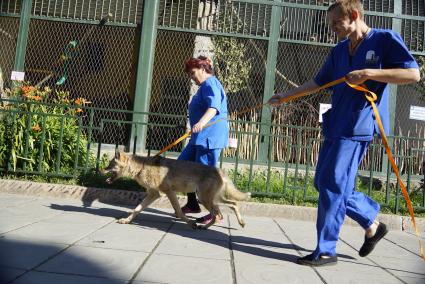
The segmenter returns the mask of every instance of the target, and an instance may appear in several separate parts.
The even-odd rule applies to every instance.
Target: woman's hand
[[[196,123],[192,128],[192,133],[197,133],[201,132],[205,125],[201,120],[200,122]]]

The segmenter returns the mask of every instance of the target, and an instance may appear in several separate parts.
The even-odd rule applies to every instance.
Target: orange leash
[[[280,100],[280,103],[284,103],[305,96],[315,93],[319,91],[330,87],[336,85],[345,81],[345,77],[343,77],[339,79],[326,84],[315,89],[311,91],[297,94]],[[182,136],[159,151],[155,156],[158,156],[162,154],[171,148],[178,144],[183,140],[187,138],[188,136],[192,134],[192,131],[189,131]],[[240,115],[255,109],[260,108],[267,104],[268,103],[261,103],[253,107],[249,108],[248,108],[234,114],[235,116]],[[204,126],[204,128],[208,127],[218,122],[223,119],[220,119],[215,121]]]
[[[377,95],[366,88],[349,83],[343,76],[342,78],[335,80],[310,91],[301,93],[281,99],[279,102],[284,103],[315,93],[319,91],[344,82],[348,84],[352,88],[364,92],[366,98],[371,104],[375,117],[376,122],[380,131],[381,137],[389,160],[402,190],[403,197],[405,199],[415,232],[419,242],[420,252],[420,257],[425,261],[425,256],[423,252],[423,247],[415,219],[412,204],[405,186],[402,180],[392,154],[388,142],[377,107],[375,103],[377,99]],[[179,143],[193,133],[189,131],[179,138],[159,151],[156,156],[160,155]],[[262,103],[250,108],[249,108],[235,114],[236,116],[258,108],[263,107],[266,103]],[[213,125],[222,119],[206,124],[204,128]]]

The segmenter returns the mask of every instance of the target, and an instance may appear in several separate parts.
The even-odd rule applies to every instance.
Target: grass
[[[282,204],[301,206],[316,207],[317,203],[318,193],[313,185],[313,178],[310,176],[305,177],[285,176],[280,172],[270,172],[269,176],[266,172],[259,171],[254,173],[250,176],[248,172],[239,172],[229,171],[229,176],[235,183],[238,188],[245,191],[250,191],[252,194],[251,202]],[[49,177],[38,175],[10,175],[0,174],[0,178],[26,180],[40,182],[55,183],[111,189],[132,190],[132,191],[144,189],[131,179],[120,179],[111,185],[105,182],[106,177],[92,170],[85,174],[80,174],[76,179],[69,179]],[[393,189],[388,195],[388,202],[386,202],[386,196],[385,187],[380,188],[373,188],[370,195],[374,200],[381,204],[381,213],[394,214],[395,209],[396,195]],[[425,217],[425,209],[423,205],[423,189],[417,190],[410,194],[411,201],[415,209],[415,215],[419,217]],[[403,196],[400,191],[399,196],[399,210],[397,214],[407,216],[408,212]],[[369,190],[368,184],[364,184],[359,179],[357,182],[357,190],[368,194]]]

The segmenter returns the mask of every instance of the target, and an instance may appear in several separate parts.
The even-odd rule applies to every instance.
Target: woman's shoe
[[[200,213],[201,211],[202,210],[198,207],[199,208],[195,209],[190,208],[186,205],[181,208],[181,209],[184,214],[193,213]]]
[[[209,224],[213,218],[211,214],[208,214],[204,216],[196,219],[196,222],[199,223],[205,224]],[[221,216],[216,216],[215,224],[216,223],[222,222],[220,221],[223,220],[223,217]]]

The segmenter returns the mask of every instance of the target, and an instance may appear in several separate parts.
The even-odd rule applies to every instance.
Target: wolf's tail
[[[224,181],[225,183],[225,189],[224,194],[227,199],[239,201],[244,201],[248,200],[251,196],[251,193],[249,192],[242,192],[238,190],[230,179],[226,176],[225,177]]]

